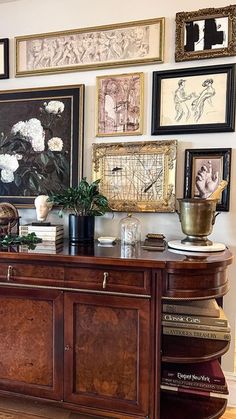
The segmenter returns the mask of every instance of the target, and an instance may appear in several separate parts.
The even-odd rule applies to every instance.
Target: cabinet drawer
[[[100,269],[96,268],[93,269],[84,267],[72,268],[65,268],[65,287],[80,288],[91,290],[97,290],[123,293],[142,294],[150,294],[150,272],[147,270],[138,270],[116,269],[105,267]]]
[[[15,263],[10,262],[8,263],[0,263],[0,282],[15,282],[20,283],[41,284],[50,285],[51,283],[54,285],[63,284],[64,276],[64,268],[55,266],[41,264],[37,264]]]

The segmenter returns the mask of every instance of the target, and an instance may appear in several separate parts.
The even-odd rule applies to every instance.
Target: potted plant
[[[49,195],[48,201],[52,203],[53,205],[61,207],[59,213],[60,217],[66,210],[70,210],[69,219],[69,240],[72,242],[88,242],[94,240],[94,234],[95,216],[99,216],[104,215],[106,211],[110,210],[107,198],[99,192],[98,186],[100,182],[100,179],[95,181],[90,184],[87,182],[86,178],[82,178],[78,186],[70,187],[59,193],[53,193]]]

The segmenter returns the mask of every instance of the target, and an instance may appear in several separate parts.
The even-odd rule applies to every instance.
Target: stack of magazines
[[[206,362],[193,364],[162,364],[161,389],[169,391],[174,391],[182,393],[188,393],[210,397],[227,398],[229,394],[225,378],[218,360],[214,360]]]

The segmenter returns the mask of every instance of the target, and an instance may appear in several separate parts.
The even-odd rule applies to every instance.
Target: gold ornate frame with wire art
[[[157,141],[117,143],[93,144],[93,179],[101,179],[100,186],[101,192],[108,198],[110,206],[114,211],[133,212],[175,212],[175,184],[176,162],[177,140],[171,140],[169,141]]]

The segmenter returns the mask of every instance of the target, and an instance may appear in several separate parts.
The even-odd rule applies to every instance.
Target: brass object
[[[217,199],[187,199],[178,199],[179,205],[179,217],[183,233],[186,234],[186,238],[185,238],[180,242],[188,245],[205,246],[213,245],[211,241],[206,237],[212,233],[213,226],[215,222],[215,219],[218,214],[219,213],[215,214],[216,209]]]
[[[103,277],[103,289],[105,289],[107,285],[108,274],[109,276],[108,272],[104,272]]]
[[[224,57],[236,55],[236,5],[230,5],[230,6],[218,8],[211,8],[201,9],[197,11],[187,12],[178,12],[176,15],[176,43],[175,62],[183,61],[192,60],[197,60],[205,58]],[[210,19],[217,19],[228,18],[228,43],[226,47],[221,47],[213,49],[204,49],[197,51],[185,51],[184,45],[185,41],[184,39],[185,33],[185,26],[191,22],[193,22]]]
[[[17,210],[15,206],[7,202],[4,202],[0,203],[0,237],[3,236],[8,235],[12,233],[13,228],[15,228],[17,235],[18,233],[19,215]]]
[[[9,264],[7,271],[7,281],[10,281],[13,273],[13,267],[10,265]]]

